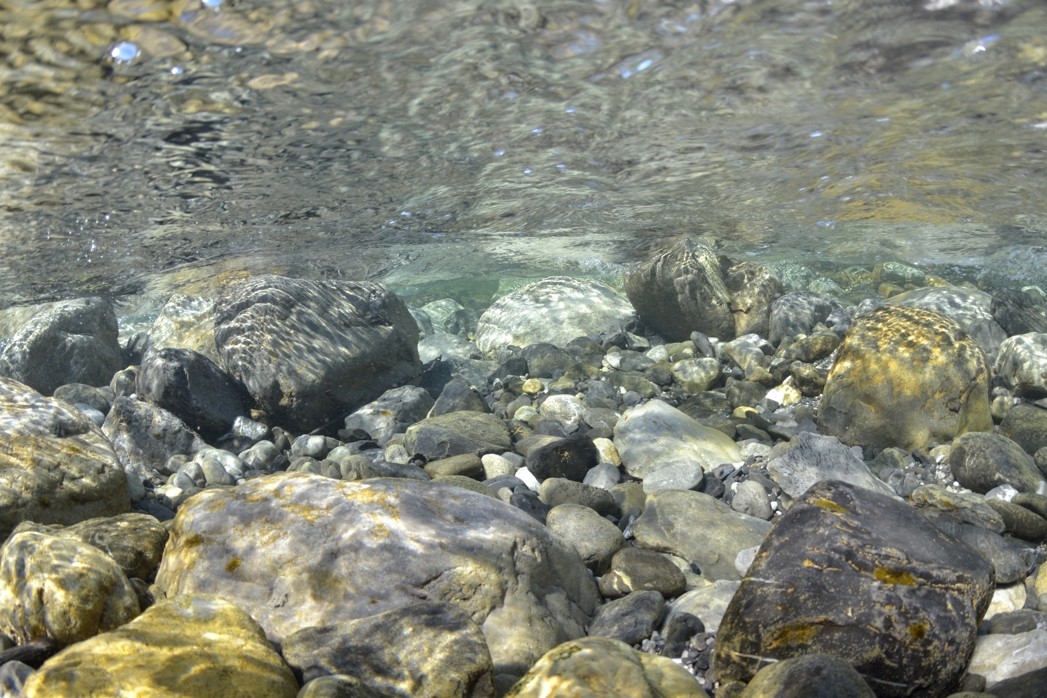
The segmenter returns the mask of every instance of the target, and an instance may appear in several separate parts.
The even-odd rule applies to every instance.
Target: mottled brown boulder
[[[275,276],[260,276],[226,287],[215,302],[215,341],[223,369],[243,384],[254,399],[278,423],[303,431],[333,427],[348,413],[420,373],[417,325],[403,301],[381,284],[366,282],[314,281]]]
[[[819,425],[826,433],[837,436],[843,443],[881,449],[895,445],[910,451],[925,447],[934,442],[948,442],[957,435],[969,431],[989,431],[993,424],[989,406],[989,368],[985,355],[957,323],[934,311],[900,306],[885,306],[858,317],[846,334],[825,384],[819,415]]]
[[[714,659],[719,680],[749,681],[767,662],[816,653],[829,654],[848,661],[880,697],[946,696],[962,677],[975,646],[976,629],[991,600],[994,587],[992,563],[971,548],[937,529],[913,508],[897,499],[837,481],[815,483],[772,529],[731,602],[719,628]]]
[[[774,301],[785,293],[782,283],[767,266],[748,261],[735,261],[725,257],[720,257],[724,281],[731,300],[730,305],[734,321],[734,335],[739,336],[754,333],[762,337],[767,337],[769,330],[770,308]]]
[[[90,419],[63,401],[45,397],[21,383],[0,377],[0,540],[5,539],[19,522],[28,520],[43,523],[73,524],[92,517],[120,514],[130,509],[127,478],[114,450],[102,432]]]

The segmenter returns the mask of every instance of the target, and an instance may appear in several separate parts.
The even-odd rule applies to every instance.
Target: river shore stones
[[[563,641],[582,636],[599,600],[596,586],[577,553],[526,514],[495,499],[460,488],[412,480],[378,478],[360,482],[345,482],[311,474],[295,473],[250,480],[232,489],[209,489],[188,500],[178,511],[156,581],[157,590],[168,597],[195,592],[215,593],[240,605],[261,624],[270,640],[279,643],[303,628],[322,625],[335,618],[347,621],[401,608],[423,599],[454,604],[483,629],[496,673],[522,675],[542,654]]]
[[[119,344],[117,319],[111,304],[100,298],[87,298],[60,302],[43,309],[22,326],[6,343],[0,351],[0,376],[7,376],[27,385],[45,395],[51,395],[58,386],[69,383],[82,383],[94,386],[107,385],[115,372],[123,367],[122,351]]]
[[[92,421],[66,402],[46,397],[16,381],[0,377],[0,539],[6,538],[20,521],[29,520],[44,523],[73,524],[88,518],[126,513],[130,508],[127,478],[114,450],[102,432]]]
[[[215,302],[215,342],[224,369],[243,384],[254,399],[276,422],[304,431],[333,428],[348,413],[419,374],[418,327],[406,306],[397,296],[380,284],[367,282],[313,281],[276,276],[258,276],[225,288]]]
[[[566,277],[549,277],[514,291],[496,300],[479,318],[475,335],[475,345],[488,357],[498,348],[513,345],[521,347],[539,343],[548,343],[562,348],[578,336],[607,335],[625,330],[635,319],[635,311],[629,302],[608,286],[598,282]]]
[[[987,431],[993,426],[989,406],[989,367],[984,354],[957,323],[934,311],[900,306],[884,306],[857,317],[845,335],[825,384],[819,415],[819,428],[847,444],[881,449],[894,446],[912,450],[947,441],[966,431]]]
[[[23,698],[52,698],[59,696],[131,695],[156,698],[163,696],[206,696],[295,698],[299,686],[290,669],[267,640],[256,622],[233,604],[216,596],[186,595],[158,603],[127,624],[69,647],[50,659],[27,681],[22,694]]]
[[[987,609],[994,589],[992,564],[971,548],[938,530],[910,506],[897,499],[841,482],[831,481],[815,484],[769,533],[725,613],[717,639],[715,658],[719,679],[747,681],[766,663],[817,652],[848,660],[879,696],[946,695],[957,685],[974,650],[977,626]]]

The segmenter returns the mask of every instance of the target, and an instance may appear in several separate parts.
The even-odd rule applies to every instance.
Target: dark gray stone
[[[835,656],[824,654],[811,654],[805,656],[789,658],[765,667],[759,671],[737,698],[873,698],[877,695],[848,662]]]
[[[430,412],[434,416],[460,411],[468,411],[489,413],[490,409],[478,391],[464,378],[459,376],[454,378],[445,385]]]
[[[561,376],[573,368],[577,371],[577,362],[572,355],[565,350],[550,343],[537,343],[529,345],[522,350],[520,357],[526,361],[528,375],[535,377],[546,377],[553,378]]]
[[[1020,492],[1047,493],[1047,480],[1037,467],[1032,457],[1015,442],[1000,434],[976,432],[959,435],[953,440],[949,461],[953,477],[964,487],[983,494],[1000,485],[1011,485]]]
[[[598,610],[588,630],[589,636],[604,637],[618,640],[630,645],[637,645],[649,636],[660,625],[665,613],[665,601],[661,594],[656,591],[637,591],[604,604]]]
[[[815,484],[773,527],[728,607],[718,631],[715,654],[718,680],[748,682],[766,663],[821,652],[849,661],[880,697],[891,698],[923,693],[930,696],[945,696],[959,683],[974,651],[977,625],[988,608],[994,588],[992,566],[980,553],[940,531],[907,504],[896,499],[844,483],[832,481]]]
[[[540,481],[550,478],[564,478],[578,482],[583,480],[587,472],[599,462],[599,452],[589,437],[581,434],[573,434],[557,441],[532,449],[527,455],[526,464],[529,471]]]
[[[1041,542],[1047,538],[1047,520],[1022,506],[1002,500],[987,498],[986,503],[1002,516],[1005,526],[1005,531],[1017,538],[1032,542]]]
[[[1032,404],[1022,403],[1013,406],[1006,414],[999,426],[999,433],[1009,438],[1021,446],[1026,453],[1035,454],[1038,450],[1047,446],[1047,410]]]
[[[156,404],[178,417],[207,440],[213,440],[231,431],[236,418],[248,414],[252,401],[244,386],[233,379],[208,357],[189,349],[166,348],[147,352],[140,366],[136,381],[136,391],[140,399]]]
[[[123,367],[116,316],[110,303],[102,298],[86,298],[60,302],[37,313],[11,337],[0,352],[0,375],[12,378],[45,395],[51,395],[57,387],[70,383],[83,383],[94,386],[108,385],[115,372]]]
[[[171,456],[178,454],[191,455],[207,445],[202,438],[176,416],[162,408],[147,402],[125,397],[115,399],[101,430],[112,444],[118,458],[126,471],[135,474],[143,480],[153,479]]]
[[[417,325],[404,303],[383,285],[367,282],[313,281],[274,276],[260,276],[226,288],[215,302],[215,341],[225,371],[244,384],[261,408],[267,411],[275,421],[301,431],[333,427],[334,421],[420,373]]]
[[[766,337],[768,333],[770,309],[773,301],[784,294],[784,288],[779,280],[769,267],[749,261],[735,261],[725,257],[720,257],[724,284],[730,296],[730,306],[734,321],[734,335],[739,336],[751,333]]]
[[[480,456],[490,453],[500,453],[512,449],[508,428],[498,417],[486,413],[463,411],[427,418],[409,427],[404,435],[404,444],[409,453],[423,455],[428,461],[437,460],[451,456],[470,453]]]
[[[1009,336],[1031,333],[1047,333],[1047,307],[1037,303],[1027,293],[1008,289],[1004,289],[993,292],[990,308],[992,316]]]
[[[378,445],[384,446],[394,434],[405,431],[411,425],[424,419],[434,404],[432,396],[423,388],[415,386],[404,386],[386,391],[377,399],[360,408],[345,418],[344,429],[338,433],[344,440],[353,430],[360,429],[367,433]]]
[[[824,322],[832,312],[842,307],[838,302],[824,295],[810,291],[792,291],[777,298],[771,305],[767,338],[772,344],[778,345],[784,337],[789,337],[799,334],[809,335],[817,324]]]
[[[949,515],[923,510],[924,515],[937,527],[949,535],[963,542],[980,553],[993,564],[995,571],[995,580],[998,585],[1010,584],[1024,579],[1030,572],[1037,558],[1035,546],[1002,535],[978,525],[962,522]]]
[[[735,325],[731,307],[731,298],[723,279],[720,260],[712,250],[690,239],[686,239],[644,264],[640,269],[626,277],[625,286],[627,294],[644,324],[650,329],[670,341],[683,341],[695,330],[723,339],[731,339],[735,334]]]

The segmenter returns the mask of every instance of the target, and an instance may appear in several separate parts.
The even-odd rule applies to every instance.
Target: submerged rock
[[[215,340],[224,370],[244,384],[257,403],[279,423],[304,431],[322,428],[331,429],[344,415],[420,373],[417,325],[404,303],[382,285],[368,282],[312,281],[275,276],[261,276],[227,287],[215,302]]]
[[[948,695],[962,677],[975,646],[976,629],[988,606],[993,593],[993,570],[990,562],[966,545],[941,532],[908,505],[896,499],[844,483],[832,481],[815,484],[772,529],[729,606],[717,636],[715,660],[719,679],[749,681],[766,662],[815,653],[829,654],[850,662],[879,696]]]
[[[599,600],[595,584],[577,553],[526,514],[495,499],[459,488],[412,480],[382,478],[352,483],[302,473],[275,475],[246,482],[232,489],[208,489],[186,501],[178,511],[155,585],[166,596],[204,591],[221,595],[248,610],[276,643],[305,628],[362,618],[416,604],[420,598],[454,605],[482,627],[496,672],[519,676],[542,654],[560,642],[583,635]]]
[[[884,306],[856,318],[846,334],[825,384],[818,417],[820,429],[849,445],[859,445],[879,449],[896,446],[909,450],[923,448],[935,442],[945,442],[966,431],[989,431],[993,424],[989,406],[989,368],[984,353],[955,322],[933,311],[899,306]]]

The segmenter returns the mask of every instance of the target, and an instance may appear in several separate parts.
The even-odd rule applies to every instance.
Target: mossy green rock
[[[900,306],[885,306],[858,317],[846,334],[825,384],[819,415],[819,425],[824,432],[836,436],[847,445],[859,445],[879,449],[896,446],[909,450],[921,449],[934,442],[943,443],[966,431],[988,431],[993,427],[989,399],[989,367],[984,353],[957,323],[934,311]]]
[[[153,606],[129,624],[72,646],[49,659],[26,683],[22,698],[53,698],[57,696],[133,696],[140,698],[170,698],[174,696],[220,696],[224,698],[295,698],[299,687],[291,671],[267,640],[259,626],[243,611],[230,602],[208,595],[185,595]]]
[[[749,682],[760,668],[771,662],[816,653],[833,655],[849,662],[880,697],[947,696],[961,679],[975,647],[976,628],[988,607],[994,589],[992,564],[976,551],[936,528],[912,507],[894,498],[837,481],[817,482],[774,526],[729,605],[718,632],[714,660],[719,680]]]
[[[178,511],[155,585],[165,596],[201,592],[214,593],[237,603],[261,624],[270,640],[279,643],[303,628],[363,618],[417,603],[422,598],[455,606],[483,628],[496,672],[520,675],[540,656],[558,643],[583,635],[599,600],[596,587],[578,554],[528,515],[496,499],[460,488],[415,480],[382,478],[350,483],[302,472],[256,478],[230,489],[208,489],[187,500]]]

